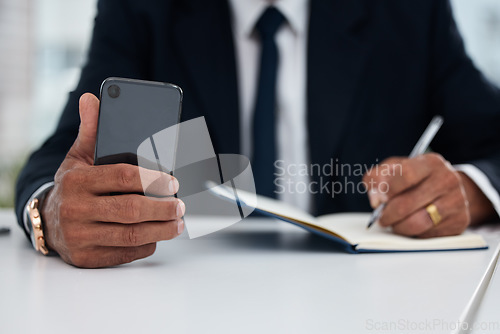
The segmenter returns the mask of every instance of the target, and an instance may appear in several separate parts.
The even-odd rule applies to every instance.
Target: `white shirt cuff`
[[[493,186],[488,178],[485,173],[475,166],[470,164],[453,165],[453,167],[458,171],[465,173],[480,189],[488,199],[489,199],[497,213],[500,217],[500,195]]]

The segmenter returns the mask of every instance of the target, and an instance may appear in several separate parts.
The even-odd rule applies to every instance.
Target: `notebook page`
[[[370,215],[367,213],[344,213],[327,215],[317,218],[317,225],[322,227],[328,230],[332,230],[341,235],[350,243],[354,245],[358,245],[357,249],[404,250],[420,250],[443,249],[477,248],[486,246],[487,245],[483,238],[479,235],[467,232],[458,236],[452,236],[424,239],[412,238],[394,234],[387,228],[382,228],[377,224],[368,230],[366,228]]]

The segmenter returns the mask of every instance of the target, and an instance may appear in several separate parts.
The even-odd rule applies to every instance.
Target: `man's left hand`
[[[409,236],[426,238],[461,234],[469,225],[478,223],[493,217],[495,212],[491,203],[473,181],[464,174],[455,170],[441,155],[430,153],[410,159],[406,158],[390,158],[370,170],[364,175],[363,180],[368,187],[368,194],[371,206],[376,209],[380,204],[387,203],[378,223],[384,227],[391,226],[394,233]],[[432,219],[427,209],[433,203],[441,219]]]

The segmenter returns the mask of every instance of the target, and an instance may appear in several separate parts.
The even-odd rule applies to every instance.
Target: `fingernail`
[[[177,209],[176,207],[176,212],[178,217],[183,217],[185,212],[185,205],[182,200],[178,200]]]
[[[178,234],[178,235],[182,234],[182,233],[184,230],[184,222],[183,220],[179,220],[177,228]]]
[[[381,203],[386,203],[388,199],[386,194],[378,191],[376,188],[372,188],[368,193],[369,200],[370,202],[370,206],[374,209],[378,207]]]
[[[368,193],[369,200],[370,204],[370,206],[374,209],[380,204],[378,196],[376,196],[377,191],[374,189],[370,189]]]
[[[179,188],[179,183],[177,179],[176,178],[172,178],[169,183],[169,186],[168,186],[170,194],[176,194]]]

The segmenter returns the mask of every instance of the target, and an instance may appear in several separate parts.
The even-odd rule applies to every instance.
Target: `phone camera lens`
[[[108,94],[111,98],[115,98],[119,97],[120,93],[120,87],[116,85],[112,85],[108,87]]]

